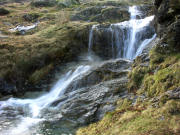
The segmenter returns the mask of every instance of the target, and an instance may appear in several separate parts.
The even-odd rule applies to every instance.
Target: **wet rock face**
[[[9,95],[9,94],[16,93],[17,92],[16,86],[12,84],[8,83],[6,81],[0,78],[0,95],[6,96],[6,95]],[[0,96],[0,97],[2,97]]]
[[[67,88],[65,93],[67,93],[71,92],[76,89],[79,89],[85,87],[89,87],[97,84],[104,81],[108,81],[112,79],[118,79],[120,77],[126,77],[127,75],[129,70],[128,70],[131,64],[131,62],[127,60],[119,59],[117,60],[111,61],[107,61],[100,65],[94,68],[82,76],[73,81]]]
[[[148,16],[154,15],[153,10],[153,5],[140,5],[139,7],[138,5],[138,9],[143,13],[141,16],[141,18],[144,18]]]
[[[131,33],[131,27],[121,27],[120,25],[116,25],[116,24],[111,26],[109,25],[98,25],[93,31],[92,43],[91,48],[94,53],[104,59],[107,59],[123,57],[125,52],[124,53],[124,49],[127,44],[125,41],[129,38],[129,33]],[[136,39],[138,39],[136,43],[135,44],[135,50],[137,50],[140,44],[146,39],[150,39],[154,35],[155,31],[153,27],[151,26],[145,26],[136,33]],[[120,50],[122,51],[119,51]]]
[[[80,124],[87,124],[96,120],[97,120],[101,119],[103,115],[107,112],[111,111],[116,108],[115,107],[114,105],[115,103],[118,99],[120,95],[119,93],[119,96],[116,92],[117,89],[121,89],[118,91],[122,91],[122,92],[126,90],[125,85],[127,82],[127,78],[123,78],[123,79],[107,81],[94,86],[80,89],[74,92],[73,96],[70,98],[62,105],[61,110],[62,115],[67,119],[70,119],[75,120]]]
[[[107,59],[109,59],[113,57],[112,46],[112,33],[110,29],[110,25],[100,25],[95,29],[94,29],[93,33],[92,44],[91,48],[94,53],[102,58]]]
[[[155,3],[154,3],[156,7],[155,11],[156,15],[156,20],[158,24],[167,26],[168,25],[174,21],[175,21],[176,15],[178,15],[180,12],[180,1],[178,0],[155,0]],[[159,32],[159,33],[163,31],[159,31],[157,29],[157,32]],[[165,26],[164,28],[166,28]],[[164,31],[166,31],[165,29]]]
[[[128,81],[127,76],[128,71],[131,64],[129,61],[121,59],[113,61],[108,61],[97,67],[96,67],[90,71],[86,74],[76,80],[75,79],[69,87],[68,87],[66,92],[64,96],[58,100],[53,103],[53,106],[59,106],[59,108],[60,112],[63,116],[62,120],[66,120],[73,121],[78,125],[84,125],[97,120],[101,119],[104,115],[107,112],[111,111],[115,109],[115,104],[119,97],[123,96],[127,94],[127,90],[126,85]],[[111,72],[111,74],[116,74],[116,76],[112,76],[111,79],[103,80],[105,79],[100,79],[98,80],[96,79],[98,78],[102,78],[99,76],[104,76],[104,78],[105,78],[111,75],[108,74],[103,72]],[[96,72],[101,72],[105,74],[100,74]],[[98,81],[96,82],[95,83],[93,79],[94,79]],[[125,72],[122,74],[120,73]],[[75,86],[76,83],[76,88]]]

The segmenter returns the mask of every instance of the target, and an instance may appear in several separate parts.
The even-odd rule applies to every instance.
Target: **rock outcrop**
[[[92,69],[87,73],[73,81],[70,85],[66,90],[65,94],[52,104],[53,106],[57,106],[59,108],[59,112],[63,115],[62,120],[74,121],[77,125],[85,125],[94,121],[100,120],[104,115],[107,112],[114,110],[116,105],[116,101],[122,96],[126,95],[127,93],[127,89],[126,85],[128,81],[127,76],[131,62],[126,60],[120,59],[117,60],[105,62],[99,66]]]
[[[74,22],[61,26],[50,27],[42,31],[43,34],[40,33],[41,40],[35,41],[37,40],[29,39],[23,40],[26,47],[19,49],[13,46],[7,45],[1,45],[0,48],[1,48],[0,52],[2,53],[6,52],[6,54],[0,56],[1,66],[4,68],[0,72],[0,78],[5,81],[9,80],[8,81],[9,83],[14,85],[17,89],[16,94],[13,92],[12,94],[16,95],[17,93],[21,94],[26,91],[31,90],[29,91],[36,90],[42,90],[42,84],[49,84],[49,76],[53,77],[51,70],[52,71],[58,65],[74,60],[79,56],[76,55],[82,53],[87,50],[88,38],[90,28],[92,24],[90,23],[80,23]],[[11,61],[12,66],[6,65],[9,63],[5,63],[4,59]],[[51,76],[47,74],[51,72]],[[15,60],[12,58],[18,58]],[[29,48],[32,52],[27,49]],[[6,95],[7,93],[2,92]],[[18,52],[21,50],[20,54]],[[9,52],[13,51],[13,53]]]
[[[129,17],[128,6],[122,5],[120,4],[122,3],[114,2],[106,2],[108,3],[98,4],[94,6],[91,6],[85,9],[79,11],[78,10],[76,14],[72,15],[71,20],[73,21],[77,21],[81,20],[83,21],[100,22],[98,23],[107,22],[121,22],[129,19]]]
[[[125,45],[126,47],[127,45],[127,41],[128,43],[130,39],[129,35],[131,32],[132,27],[128,27],[124,25],[118,24],[109,24],[103,25],[105,24],[97,25],[93,30],[91,45],[91,48],[94,53],[100,57],[104,59],[108,59],[122,57],[127,52],[124,52]],[[155,31],[153,27],[151,26],[146,26],[142,28],[136,33],[136,39],[138,39],[136,43],[135,44],[135,50],[137,50],[140,44],[146,39],[150,39],[155,33]]]
[[[156,8],[155,7],[156,19],[156,30],[158,34],[158,36],[162,38],[162,40],[160,43],[159,48],[161,49],[158,49],[164,53],[166,52],[166,50],[177,52],[179,52],[180,50],[180,43],[179,45],[180,37],[180,16],[179,18],[180,10],[180,1],[178,0],[155,0],[155,4]]]

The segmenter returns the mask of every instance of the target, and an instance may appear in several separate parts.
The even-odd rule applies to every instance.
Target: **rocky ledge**
[[[85,125],[90,123],[101,119],[107,111],[108,112],[112,111],[115,109],[117,100],[121,97],[127,95],[128,95],[126,85],[128,81],[127,76],[131,62],[127,60],[121,59],[117,59],[119,60],[113,60],[105,62],[99,66],[93,68],[87,73],[78,78],[72,82],[63,96],[62,96],[51,105],[56,107],[60,109],[58,109],[58,113],[62,114],[62,116],[61,120],[64,121],[68,121],[71,123],[77,123],[74,125]]]

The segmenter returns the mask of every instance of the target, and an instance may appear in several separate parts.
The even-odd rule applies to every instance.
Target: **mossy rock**
[[[33,22],[37,21],[37,19],[42,15],[38,13],[29,13],[27,14],[26,14],[22,16],[25,21]]]
[[[31,1],[31,6],[38,7],[50,7],[55,6],[57,2],[54,0],[36,0],[32,2]]]
[[[3,8],[0,8],[0,16],[6,15],[10,13],[7,9]]]
[[[51,64],[47,66],[37,70],[29,77],[29,82],[33,84],[36,84],[40,82],[40,80],[41,80],[47,76],[49,72],[53,69],[53,65]]]

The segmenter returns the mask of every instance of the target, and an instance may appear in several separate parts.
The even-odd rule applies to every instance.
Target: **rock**
[[[179,52],[180,50],[180,19],[178,19],[175,21],[166,28],[165,29],[167,30],[161,34],[161,39],[156,47],[157,52],[167,54],[171,52]],[[165,26],[165,25],[163,26],[164,28]],[[162,31],[159,29],[158,29],[158,30]]]
[[[58,3],[54,0],[34,0],[36,1],[32,1],[31,4],[32,6],[39,7],[51,7],[56,5]]]
[[[149,4],[145,5],[140,5],[138,6],[138,10],[139,10],[143,13],[140,18],[142,18],[142,19],[148,16],[154,15],[153,9],[153,5],[147,5]]]
[[[32,14],[27,14],[23,15],[23,19],[26,21],[32,22],[36,22],[37,20],[40,16],[38,13],[30,13]]]
[[[155,0],[154,3],[155,6],[158,7],[159,7],[162,1],[163,0]]]
[[[96,21],[101,23],[102,22],[109,22],[107,21],[112,22],[121,22],[129,19],[129,12],[126,10],[122,10],[121,8],[117,7],[113,7],[111,8],[107,8],[102,10],[100,15],[99,15],[92,17],[93,18],[89,20],[92,21]]]
[[[81,11],[80,11],[74,15],[72,15],[71,20],[72,21],[77,21],[79,20],[88,21],[92,15],[93,16],[100,14],[102,9],[104,8],[97,6],[92,6],[94,7],[90,7],[85,9]]]
[[[128,72],[129,72],[129,68],[131,64],[131,62],[127,60],[122,59],[118,59],[116,60],[111,60],[107,61],[96,67],[91,70],[85,74],[73,81],[72,84],[70,84],[66,90],[66,93],[72,92],[73,90],[85,87],[88,87],[99,83],[105,81],[113,79],[116,79],[120,77],[123,77],[127,76]]]
[[[180,99],[180,87],[177,88],[173,90],[169,91],[168,91],[165,93],[166,97],[167,95],[169,99]]]
[[[52,103],[51,106],[55,106],[59,104],[59,103],[64,101],[68,99],[68,96],[61,96],[61,97]]]
[[[0,16],[6,15],[10,13],[7,9],[3,8],[0,8]]]
[[[2,34],[1,30],[0,32],[0,39],[8,38],[8,36]]]
[[[3,22],[4,25],[8,26],[12,26],[13,25],[9,22]]]
[[[94,68],[88,73],[73,81],[70,85],[66,90],[65,95],[61,98],[53,103],[53,105],[57,106],[60,114],[62,114],[62,120],[74,121],[77,125],[85,125],[94,121],[99,120],[103,117],[106,112],[112,111],[116,108],[115,107],[116,102],[121,96],[128,95],[126,85],[128,81],[127,76],[128,71],[126,71],[129,67],[131,63],[132,62],[130,62],[126,60],[121,59],[117,60],[114,60],[108,61],[104,63],[99,66]],[[116,76],[112,76],[108,73],[108,72],[116,74]],[[103,79],[104,76],[104,78],[109,77],[107,76],[111,76],[110,79]],[[126,72],[122,74],[121,75],[122,72]]]
[[[33,25],[27,26],[23,26],[19,25],[16,27],[9,30],[11,32],[16,32],[14,33],[19,34],[24,35],[26,32],[36,28],[38,24],[39,23],[34,23]]]
[[[0,93],[3,95],[9,95],[13,93],[16,93],[17,91],[16,86],[13,84],[8,83],[2,79],[0,77]]]
[[[64,1],[59,1],[57,5],[59,8],[64,8],[69,7],[73,5],[77,5],[80,4],[79,0],[62,0]]]
[[[131,32],[131,28],[129,27],[121,27],[123,26],[117,23],[118,24],[110,24],[112,25],[103,24],[97,25],[93,30],[92,39],[91,44],[92,42],[91,48],[94,53],[100,57],[104,59],[109,59],[114,58],[123,57],[125,45],[127,45],[127,42],[123,42],[126,41],[129,37],[129,33]],[[134,46],[135,46],[135,50],[137,50],[139,46],[145,39],[149,39],[152,38],[155,33],[155,31],[153,27],[151,26],[145,26],[139,30],[136,35],[136,39],[138,39]],[[122,51],[119,51],[120,50]]]
[[[116,93],[116,89],[118,89],[122,92],[126,90],[125,86],[128,80],[126,79],[128,78],[120,78],[122,79],[113,80],[105,82],[103,82],[97,85],[90,87],[80,89],[73,92],[73,94],[72,96],[70,92],[71,97],[62,105],[61,109],[60,109],[63,116],[67,119],[75,120],[80,124],[84,125],[94,121],[102,118],[106,112],[111,111],[116,107],[114,105],[117,100],[118,100],[120,95],[113,93]],[[108,105],[108,110],[106,110],[107,108]]]
[[[175,21],[175,16],[179,14],[180,6],[180,1],[178,0],[155,0],[154,5],[155,3],[156,9],[155,8],[156,22],[156,29],[160,37],[163,33],[164,32],[166,32],[167,26],[172,23],[173,23],[174,19]]]
[[[114,7],[110,6],[100,5],[96,5],[98,6],[93,6],[80,11],[72,16],[71,19],[73,21],[83,20],[84,21],[89,21],[94,22],[92,21],[101,22],[99,23],[104,22],[121,22],[129,19],[129,15],[128,8],[124,6],[116,7],[115,5]]]

